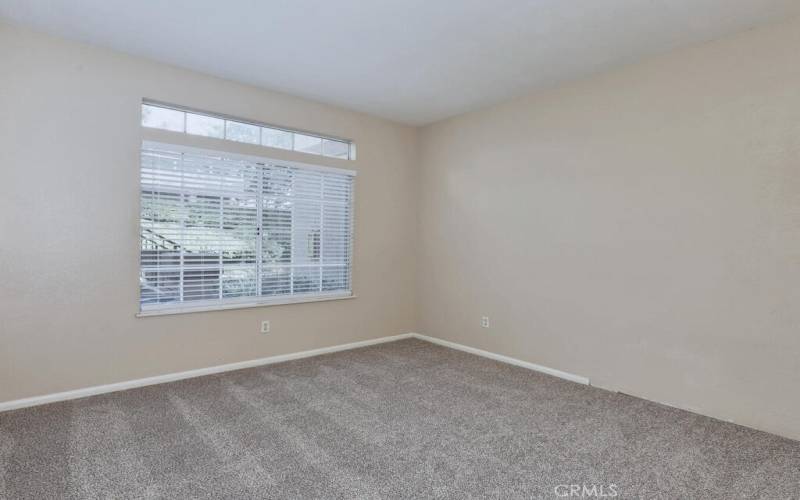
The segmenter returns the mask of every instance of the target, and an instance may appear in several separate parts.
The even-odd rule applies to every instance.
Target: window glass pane
[[[320,278],[320,267],[295,267],[292,279],[293,292],[296,294],[301,293],[306,293],[319,292],[321,287]]]
[[[292,273],[292,268],[288,267],[265,267],[262,268],[261,279],[261,296],[288,295],[292,290],[292,285],[291,281]]]
[[[222,298],[228,298],[254,296],[258,295],[257,286],[257,272],[255,266],[247,267],[241,267],[226,266],[223,271],[222,282]]]
[[[224,137],[224,120],[218,118],[202,115],[187,113],[186,118],[186,132],[190,134],[223,139]]]
[[[324,267],[322,270],[322,291],[348,290],[350,288],[349,279],[349,272],[346,266],[333,266],[331,267]]]
[[[260,127],[254,125],[232,121],[226,121],[226,139],[241,142],[253,144],[260,144]]]
[[[184,132],[184,112],[170,109],[142,104],[142,126],[180,132]]]
[[[294,150],[296,151],[319,155],[322,151],[322,138],[295,133],[294,136]]]
[[[293,220],[292,221],[293,242],[292,253],[292,262],[295,264],[305,264],[318,263],[320,255],[320,246],[321,208],[318,202],[303,201],[295,203]]]
[[[188,266],[184,266],[183,277],[183,301],[202,300],[217,299],[219,295],[219,285],[220,273],[219,269],[205,269]]]
[[[293,133],[287,131],[268,128],[262,128],[261,144],[265,146],[291,150],[293,146],[292,138]]]
[[[349,145],[347,142],[324,139],[323,142],[323,155],[330,157],[338,158],[347,159],[349,155]]]

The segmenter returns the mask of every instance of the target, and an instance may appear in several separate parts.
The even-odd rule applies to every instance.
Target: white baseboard
[[[547,374],[581,384],[590,385],[590,381],[588,378],[547,367],[524,361],[514,358],[486,351],[441,339],[415,333],[411,333],[412,337],[454,349],[484,357],[494,360]]]
[[[0,402],[0,412],[91,396],[191,378],[282,362],[374,345],[413,337],[413,334],[401,334],[334,346],[234,363],[180,372],[103,385],[3,402]]]
[[[415,333],[408,333],[340,345],[269,357],[222,365],[150,377],[56,393],[4,402],[0,402],[0,412],[86,397],[203,376],[299,359],[374,345],[410,338],[415,338],[498,361],[544,373],[582,384],[589,385],[589,379],[547,367],[444,340]]]

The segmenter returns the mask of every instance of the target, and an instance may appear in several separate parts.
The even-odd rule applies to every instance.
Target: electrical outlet
[[[489,322],[489,317],[487,316],[482,316],[481,321],[481,327],[484,328],[489,328],[490,323]]]
[[[270,332],[270,322],[267,320],[261,322],[261,334],[265,334]]]

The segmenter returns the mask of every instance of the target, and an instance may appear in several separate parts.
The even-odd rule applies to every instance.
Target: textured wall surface
[[[419,332],[589,377],[595,384],[800,439],[800,242],[800,22],[790,22],[742,34],[429,126],[421,134],[418,278]],[[490,315],[492,328],[480,329],[480,316]]]

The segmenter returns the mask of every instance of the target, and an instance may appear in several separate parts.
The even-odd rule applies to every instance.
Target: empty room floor
[[[650,402],[567,381],[418,340],[410,339],[349,351],[0,414],[0,497],[11,498],[444,498],[557,498],[570,484],[594,485],[621,498],[797,498],[800,443]]]

